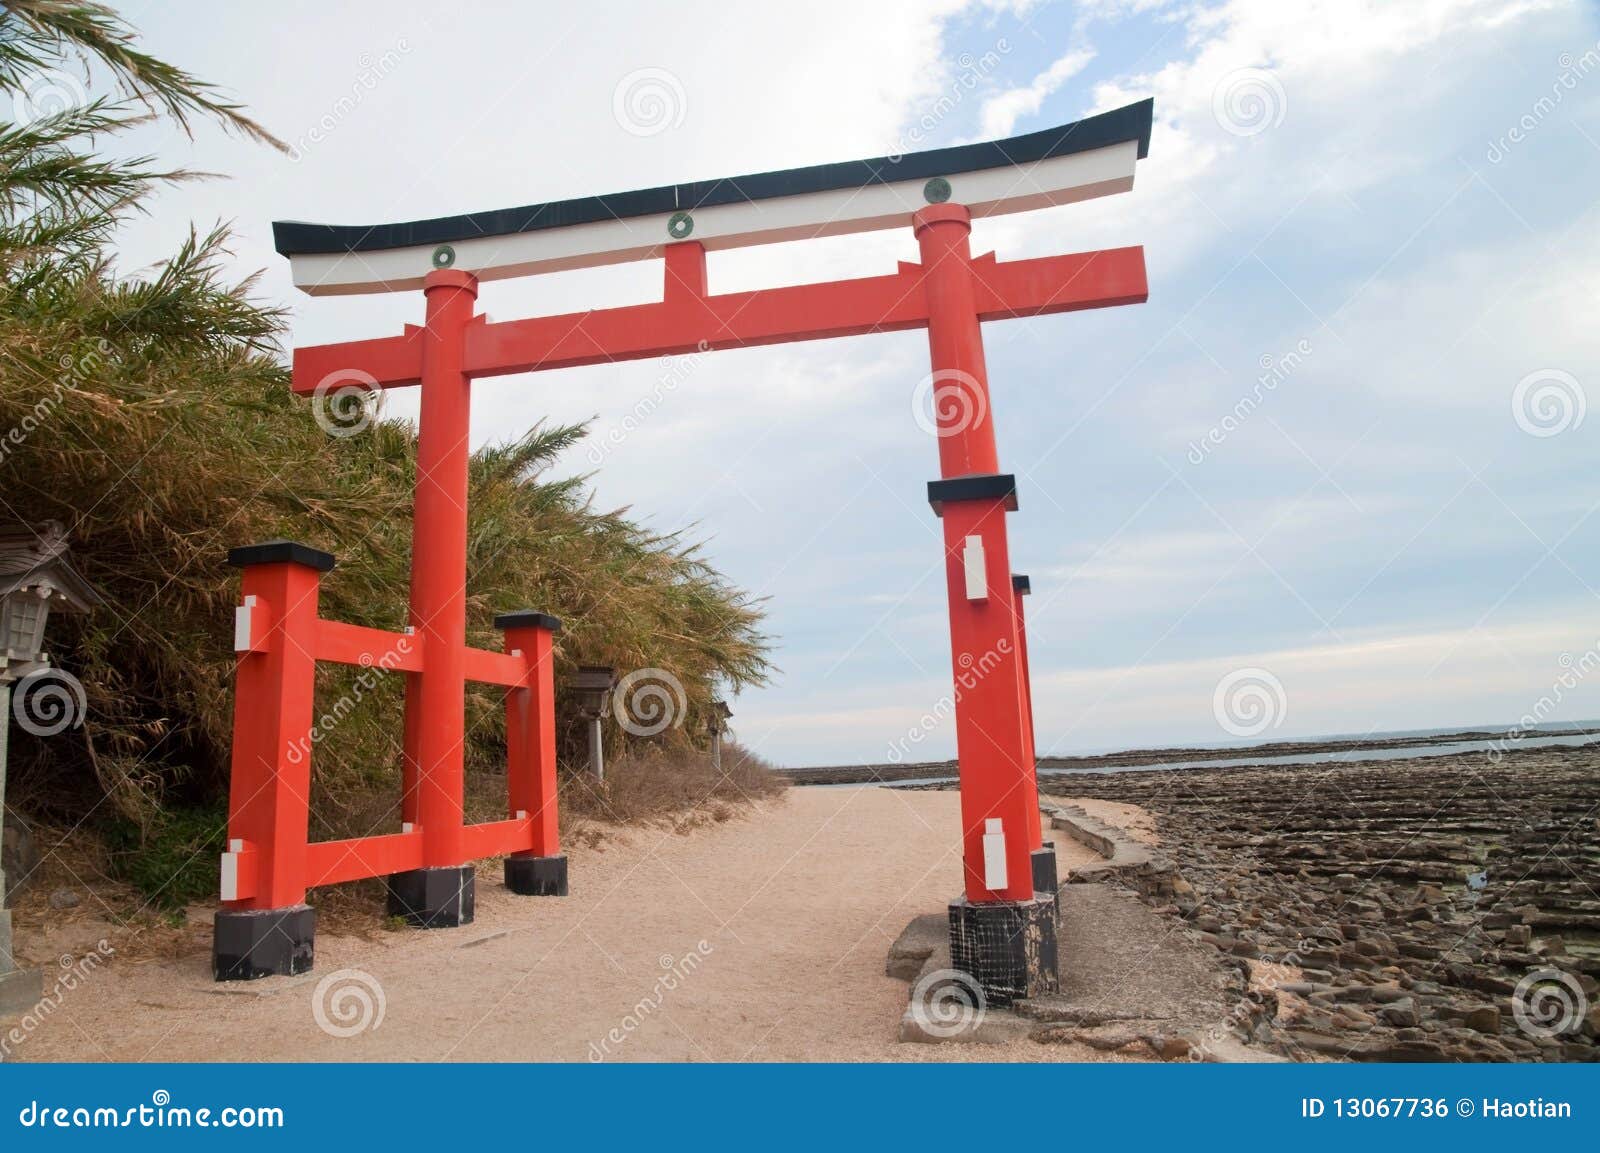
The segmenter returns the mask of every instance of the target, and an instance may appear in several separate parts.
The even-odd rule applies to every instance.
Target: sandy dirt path
[[[375,941],[321,932],[313,974],[242,984],[213,984],[204,952],[175,961],[113,962],[88,976],[14,1051],[15,1060],[477,1060],[1105,1060],[1084,1047],[1016,1041],[1002,1047],[898,1044],[895,1037],[908,986],[883,974],[886,949],[913,915],[941,910],[960,887],[957,794],[848,787],[791,789],[783,799],[733,820],[686,834],[634,830],[571,853],[571,895],[564,899],[515,898],[502,887],[495,864],[479,869],[477,921],[458,930],[384,932]],[[1092,858],[1077,842],[1057,840],[1063,870]],[[340,969],[359,974],[328,984]]]

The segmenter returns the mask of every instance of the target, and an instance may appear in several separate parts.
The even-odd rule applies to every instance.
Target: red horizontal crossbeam
[[[905,330],[928,323],[923,265],[904,263],[891,275],[705,296],[704,253],[696,243],[669,246],[664,300],[654,303],[494,323],[478,318],[466,329],[465,370],[472,378],[727,348]],[[1004,319],[1144,302],[1147,288],[1142,246],[1014,261],[997,261],[992,254],[972,260],[974,296],[980,320]],[[293,389],[300,394],[353,383],[389,387],[417,384],[421,373],[421,330],[409,325],[401,336],[298,348],[293,355]]]
[[[522,687],[526,684],[529,668],[523,657],[468,647],[463,650],[464,677],[470,681],[502,685],[508,687]]]
[[[423,846],[421,832],[413,831],[400,833],[308,844],[306,850],[305,885],[313,887],[391,874],[423,867]]]
[[[319,618],[316,622],[315,656],[317,660],[379,668],[390,671],[419,672],[423,666],[421,638],[411,634],[395,633]]]
[[[466,826],[461,830],[465,857],[469,860],[529,851],[533,848],[532,823],[529,818],[523,817]]]

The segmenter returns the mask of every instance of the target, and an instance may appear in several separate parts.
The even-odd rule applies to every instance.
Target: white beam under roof
[[[1136,162],[1148,147],[1150,116],[1147,102],[1061,128],[1008,141],[952,148],[853,165],[836,165],[455,218],[362,228],[282,223],[276,226],[279,251],[290,258],[293,284],[313,296],[416,290],[433,268],[452,267],[491,280],[656,258],[667,244],[693,239],[710,251],[910,226],[910,215],[931,202],[946,200],[967,206],[975,217],[1029,211],[1127,191],[1133,186]]]

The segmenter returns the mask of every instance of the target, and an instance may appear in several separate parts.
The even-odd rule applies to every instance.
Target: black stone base
[[[391,875],[387,879],[388,888],[387,909],[389,915],[402,917],[414,926],[422,928],[448,928],[472,923],[475,913],[475,869],[471,866],[423,868]]]
[[[1006,1005],[1018,1000],[1059,990],[1056,901],[1053,894],[1042,894],[1031,900],[969,903],[964,896],[948,906],[952,967],[969,974],[981,985],[990,1004]]]
[[[232,911],[220,909],[214,916],[213,972],[216,982],[253,980],[275,975],[293,975],[308,972],[313,968],[315,911],[306,904],[277,909]]]
[[[1041,849],[1034,851],[1031,855],[1033,886],[1036,894],[1044,894],[1055,895],[1059,889],[1056,855],[1054,845],[1047,842]]]
[[[542,857],[512,857],[506,858],[504,865],[505,884],[513,892],[520,895],[539,896],[566,896],[568,892],[568,871],[566,856]]]

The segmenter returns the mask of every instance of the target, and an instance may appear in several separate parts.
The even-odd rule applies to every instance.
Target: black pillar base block
[[[949,906],[950,942],[953,968],[970,974],[982,987],[990,1004],[1009,1005],[1012,1001],[1059,991],[1056,902],[1053,895],[1041,895],[1031,900],[970,903],[963,896]]]
[[[218,910],[214,917],[213,974],[216,982],[253,980],[276,975],[293,975],[308,972],[313,968],[315,911],[306,904],[275,909],[261,910]]]
[[[1036,893],[1055,895],[1059,887],[1056,852],[1053,844],[1048,844],[1031,854],[1033,886]]]
[[[504,863],[505,884],[513,892],[520,895],[539,896],[566,896],[568,892],[568,860],[564,855],[551,857],[508,857]]]
[[[472,923],[475,915],[475,869],[471,864],[457,867],[428,867],[390,875],[387,879],[388,890],[387,909],[389,915],[402,917],[414,926],[427,929],[455,927]]]

